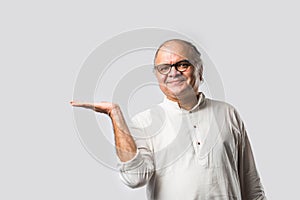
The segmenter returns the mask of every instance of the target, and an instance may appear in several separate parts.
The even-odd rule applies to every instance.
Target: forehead
[[[169,64],[175,63],[181,60],[186,59],[190,60],[189,59],[191,56],[190,48],[183,44],[175,42],[171,42],[171,43],[164,44],[159,50],[156,57],[155,62],[156,64],[167,63],[171,63]]]

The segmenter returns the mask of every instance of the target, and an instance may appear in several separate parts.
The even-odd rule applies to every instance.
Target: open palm
[[[70,104],[75,107],[80,107],[93,110],[96,112],[104,113],[109,115],[113,109],[114,108],[118,105],[115,104],[110,102],[91,103],[86,103],[71,101]]]

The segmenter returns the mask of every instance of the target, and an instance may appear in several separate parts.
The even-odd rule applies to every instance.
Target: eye
[[[182,70],[187,69],[191,64],[188,62],[184,61],[177,64],[177,69]]]
[[[178,66],[183,67],[188,67],[190,65],[187,63],[182,63]]]
[[[169,65],[160,65],[156,67],[158,68],[158,70],[162,72],[168,71],[170,67]]]

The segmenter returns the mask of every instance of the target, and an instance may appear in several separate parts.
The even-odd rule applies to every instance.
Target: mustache
[[[170,78],[165,81],[165,83],[169,83],[182,81],[186,81],[186,78],[184,77],[176,77],[174,78]]]

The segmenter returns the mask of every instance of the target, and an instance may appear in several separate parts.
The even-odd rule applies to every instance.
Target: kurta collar
[[[201,92],[199,92],[199,98],[197,103],[191,110],[187,110],[180,108],[177,102],[169,100],[165,95],[163,103],[164,105],[165,106],[170,109],[177,110],[183,112],[191,113],[196,111],[199,110],[199,109],[203,104],[205,100],[205,95]]]

